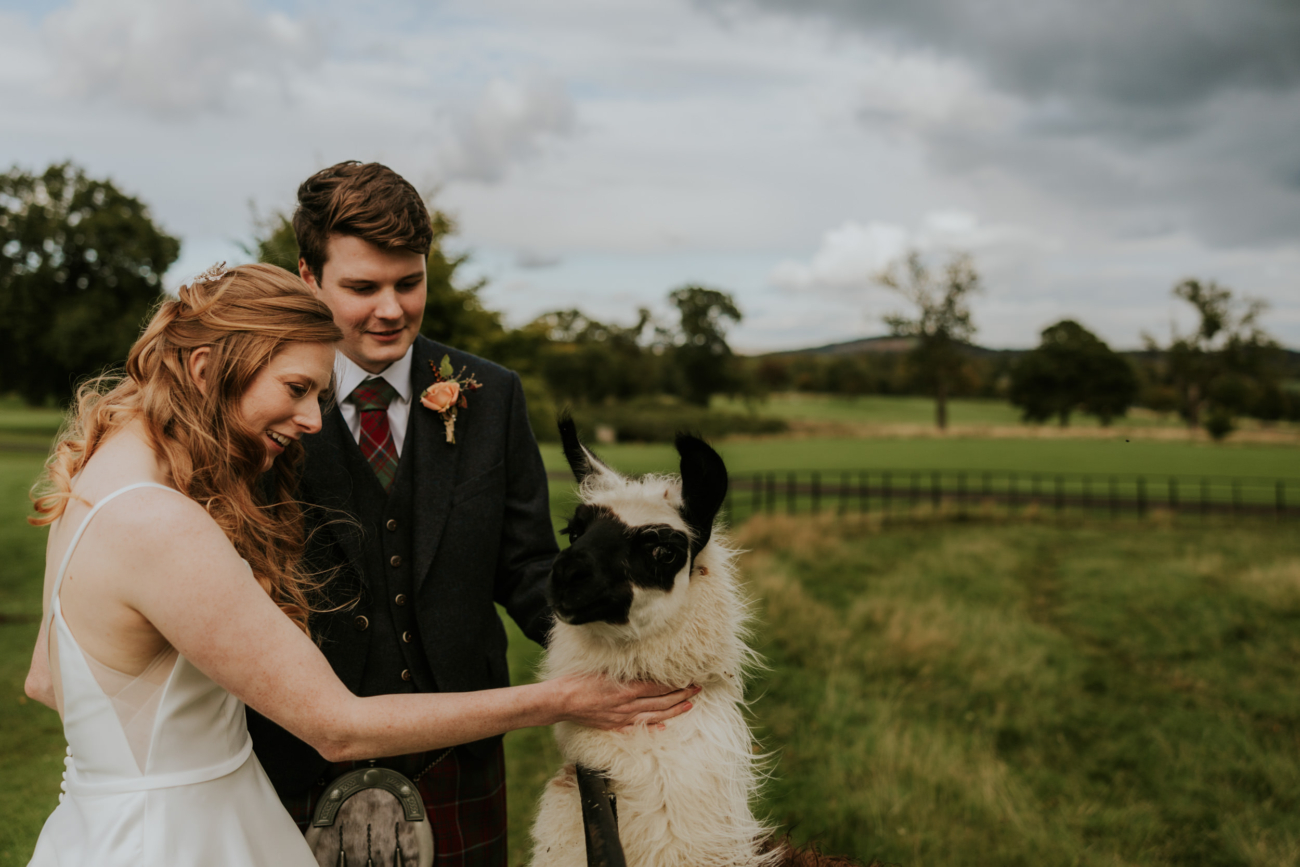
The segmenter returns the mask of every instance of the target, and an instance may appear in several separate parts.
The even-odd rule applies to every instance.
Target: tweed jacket
[[[409,506],[411,595],[420,651],[438,691],[461,692],[509,685],[505,633],[493,603],[500,603],[530,639],[543,643],[552,623],[543,588],[557,549],[550,517],[546,475],[529,422],[519,377],[503,367],[418,336],[412,364],[413,398],[398,474],[412,473]],[[360,692],[374,630],[353,628],[387,601],[366,589],[382,584],[377,558],[366,556],[366,527],[378,526],[385,515],[362,515],[358,503],[376,501],[358,494],[353,467],[361,454],[339,412],[326,414],[321,432],[303,438],[306,454],[301,486],[309,533],[306,559],[315,569],[336,569],[329,586],[330,603],[352,607],[315,616],[311,622],[323,652],[342,681],[354,692]],[[293,796],[316,782],[328,764],[314,749],[251,710],[248,722],[258,756],[281,796]],[[445,354],[458,372],[465,366],[484,387],[469,395],[455,425],[456,444],[447,444],[442,416],[420,405],[419,396],[435,379],[429,362],[438,363]]]

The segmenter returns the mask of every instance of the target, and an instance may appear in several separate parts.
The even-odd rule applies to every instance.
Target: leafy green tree
[[[1081,411],[1095,415],[1107,426],[1115,417],[1124,415],[1135,399],[1138,389],[1136,374],[1126,360],[1093,334],[1073,320],[1063,320],[1043,330],[1039,347],[1023,356],[1011,371],[1010,402],[1021,408],[1026,421],[1043,422],[1056,415],[1062,427],[1067,426],[1072,412]]]
[[[180,242],[157,227],[143,202],[119,190],[111,181],[88,178],[83,169],[68,162],[52,165],[38,176],[15,168],[0,176],[0,392],[16,392],[29,404],[69,400],[77,380],[123,361],[162,290],[162,276],[179,255]]]
[[[443,245],[456,231],[455,220],[436,208],[429,208],[434,235],[427,261],[427,298],[421,331],[427,337],[476,354],[489,355],[509,342],[499,313],[485,308],[478,294],[488,282],[482,278],[461,286],[458,271],[469,259],[469,253],[449,254]],[[298,274],[299,251],[290,218],[277,212],[266,219],[255,219],[255,232],[252,241],[244,245],[244,250],[259,261],[277,265]]]
[[[1267,398],[1277,387],[1279,350],[1276,343],[1260,328],[1259,319],[1267,309],[1266,303],[1257,299],[1234,298],[1232,290],[1215,282],[1187,279],[1174,286],[1173,294],[1191,305],[1196,311],[1198,322],[1196,329],[1188,334],[1174,333],[1169,348],[1163,352],[1163,373],[1178,394],[1181,414],[1190,428],[1203,427],[1217,440],[1226,437],[1236,426],[1236,417],[1267,411]],[[1158,343],[1149,335],[1143,335],[1149,350],[1159,351]]]
[[[678,310],[680,318],[677,333],[668,335],[671,345],[669,350],[676,381],[676,389],[686,402],[707,408],[712,394],[735,391],[740,383],[733,364],[733,354],[725,339],[728,323],[740,323],[742,315],[731,294],[699,285],[686,285],[670,292],[669,301]]]
[[[894,336],[915,338],[918,342],[909,357],[920,373],[923,382],[935,396],[936,424],[941,430],[947,427],[947,399],[963,375],[965,364],[962,348],[976,332],[969,307],[969,298],[981,290],[980,280],[970,256],[960,253],[952,255],[939,275],[927,266],[919,252],[913,250],[876,278],[876,282],[903,296],[914,308],[914,315],[890,314],[883,319]]]
[[[630,327],[607,324],[589,318],[578,310],[565,310],[546,313],[520,330],[538,335],[536,362],[552,394],[561,400],[579,404],[599,403],[611,400],[624,400],[651,392],[657,385],[658,359],[641,342],[650,320],[649,310],[639,309],[637,323]]]

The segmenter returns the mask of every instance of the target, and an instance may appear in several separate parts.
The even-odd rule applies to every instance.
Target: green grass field
[[[791,392],[772,395],[765,401],[752,408],[760,414],[791,420],[831,421],[864,424],[931,424],[934,419],[934,401],[930,398],[919,396],[841,396]],[[949,402],[949,420],[952,425],[1016,425],[1020,423],[1019,411],[1002,400],[958,399]],[[720,397],[713,400],[713,408],[742,412],[751,409],[742,401]]]
[[[751,521],[740,532],[750,592],[758,600],[759,644],[771,667],[753,686],[755,724],[776,765],[759,809],[802,842],[818,841],[826,850],[905,865],[1300,865],[1300,694],[1293,676],[1300,662],[1300,545],[1291,529],[1262,524],[1198,528],[1131,522],[1052,526],[1030,523],[880,525],[781,518]],[[535,794],[561,760],[546,732],[532,729],[509,735],[512,864],[525,862]],[[527,677],[538,650],[513,632],[512,670]]]
[[[1197,477],[1204,475],[1300,478],[1300,448],[1288,445],[1234,444],[1221,445],[1150,440],[998,439],[765,439],[725,441],[716,444],[733,476],[779,469],[823,470],[984,470],[1050,473],[1063,471]],[[593,448],[612,465],[625,472],[670,472],[676,470],[676,455],[671,445],[619,444]],[[567,468],[559,445],[543,445],[542,453],[549,469],[560,470]]]
[[[1300,567],[1300,543],[1294,523],[1167,521],[901,521],[884,528],[873,521],[775,517],[744,524],[745,572],[758,603],[760,644],[772,667],[753,686],[755,724],[778,763],[759,808],[802,840],[818,839],[830,850],[907,865],[1300,865]],[[1300,477],[1295,447],[1124,440],[792,440],[727,441],[719,445],[734,474],[774,469],[946,468]],[[0,867],[25,864],[41,822],[55,804],[64,742],[54,713],[25,699],[21,689],[38,625],[44,532],[25,525],[27,490],[41,467],[42,453],[0,449],[0,779]],[[546,729],[508,735],[512,864],[524,863],[533,802],[560,758]],[[670,447],[616,445],[599,451],[625,472],[672,471],[677,461]],[[15,429],[39,447],[58,422],[37,430],[21,411],[0,406],[0,444]],[[538,652],[510,626],[511,668],[517,681],[530,677]],[[551,501],[557,515],[571,508],[568,487],[556,484]],[[547,467],[565,469],[558,448],[546,447]]]
[[[713,400],[712,408],[735,412],[752,412],[793,421],[833,422],[857,425],[929,425],[934,423],[935,407],[933,398],[922,396],[897,396],[875,395],[851,396],[788,392],[773,394],[761,403],[750,405],[740,400],[718,397]],[[955,427],[1022,427],[1021,412],[1004,400],[989,398],[959,398],[948,401],[949,423]],[[1127,415],[1113,421],[1113,426],[1119,428],[1180,428],[1184,425],[1175,413],[1155,413],[1143,408],[1132,408]],[[1100,423],[1095,417],[1076,413],[1070,417],[1070,427],[1089,430],[1099,427]],[[1245,428],[1256,428],[1258,423],[1244,418],[1239,423]],[[1294,430],[1296,425],[1280,425],[1282,429]],[[1056,428],[1054,420],[1045,427]]]
[[[761,606],[763,649],[774,668],[762,681],[754,714],[781,761],[765,805],[776,819],[796,827],[796,838],[821,840],[830,848],[908,865],[1294,865],[1300,863],[1300,695],[1295,678],[1300,654],[1300,544],[1292,528],[1223,525],[1212,530],[1132,524],[1055,527],[1030,524],[958,526],[943,524],[843,532],[836,525],[778,519],[747,524],[741,539],[751,549],[746,570]]]

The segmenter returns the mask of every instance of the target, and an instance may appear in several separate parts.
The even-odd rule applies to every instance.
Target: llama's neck
[[[748,611],[735,579],[732,563],[735,555],[722,544],[711,542],[697,556],[690,585],[682,591],[689,595],[678,617],[650,634],[630,638],[597,626],[575,626],[558,622],[552,631],[544,668],[545,677],[597,672],[622,681],[643,680],[681,688],[692,683],[706,686],[716,682],[730,684],[739,692],[746,669],[750,667],[755,656],[745,642]]]

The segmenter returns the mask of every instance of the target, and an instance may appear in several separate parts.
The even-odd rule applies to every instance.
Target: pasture
[[[712,407],[733,412],[749,411],[786,420],[795,432],[824,434],[837,428],[861,435],[886,436],[934,436],[934,399],[923,396],[865,395],[854,396],[788,392],[771,394],[765,401],[751,405],[739,400],[715,397]],[[1186,427],[1176,413],[1160,413],[1141,407],[1132,407],[1125,416],[1114,419],[1109,427],[1103,427],[1095,416],[1072,413],[1067,428],[1060,428],[1055,419],[1043,425],[1028,425],[1022,422],[1020,410],[1003,400],[994,398],[955,398],[948,402],[950,435],[1013,437],[1085,438],[1138,436],[1143,438],[1182,439],[1187,437]],[[1295,423],[1265,423],[1252,419],[1239,419],[1235,440],[1300,441],[1300,426]],[[1203,430],[1193,435],[1204,440]]]
[[[715,444],[733,476],[773,470],[795,469],[834,472],[842,470],[980,470],[1051,473],[1062,471],[1196,477],[1204,475],[1300,478],[1300,447],[1292,445],[1228,444],[1111,439],[861,439],[850,438],[804,439],[726,440]],[[670,444],[617,444],[594,447],[599,455],[614,466],[632,473],[675,471],[675,452]],[[541,452],[549,470],[567,470],[559,445],[543,444]]]
[[[958,525],[941,521],[889,526],[829,519],[758,517],[742,527],[738,539],[748,550],[743,567],[758,613],[758,644],[771,666],[753,685],[753,717],[775,768],[760,809],[801,841],[819,841],[826,850],[909,865],[1300,865],[1300,699],[1293,676],[1300,662],[1300,547],[1290,530],[1269,525],[1186,527],[1134,522],[1050,525],[1027,522]],[[524,863],[535,792],[560,762],[547,731],[529,730],[509,735],[512,863]],[[527,674],[538,652],[514,632],[512,671]]]
[[[753,686],[755,722],[776,763],[759,812],[828,849],[905,865],[1300,865],[1300,628],[1300,548],[1294,523],[1171,520],[1167,515],[1111,521],[1074,517],[1053,523],[996,516],[955,523],[919,512],[905,520],[758,517],[738,530],[762,648],[772,667]],[[2,405],[0,411],[0,774],[0,867],[25,864],[41,823],[56,801],[64,742],[55,714],[26,700],[21,689],[38,625],[44,532],[26,526],[27,496],[59,416]],[[945,469],[1300,477],[1295,446],[1131,438],[953,438],[810,438],[731,440],[717,445],[735,475],[772,470]],[[512,864],[524,863],[531,812],[540,785],[559,764],[548,730],[528,730],[507,736]],[[676,457],[669,446],[613,445],[598,450],[612,465],[627,472],[674,471]],[[528,680],[539,650],[509,625],[514,678]],[[567,484],[552,483],[552,510],[561,517],[572,504]],[[558,447],[542,448],[549,469],[566,469]]]

